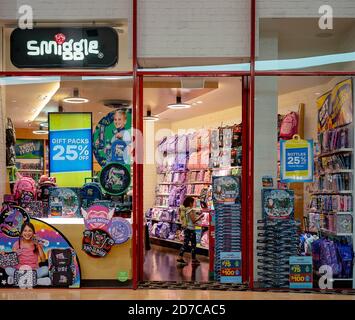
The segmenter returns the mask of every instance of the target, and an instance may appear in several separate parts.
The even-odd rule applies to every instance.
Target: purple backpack
[[[168,210],[164,210],[161,212],[160,219],[158,220],[165,221],[169,221],[171,220],[169,211]]]
[[[169,136],[167,139],[167,153],[174,154],[176,152],[177,140],[177,135],[172,135],[174,136]]]
[[[178,153],[175,158],[175,162],[173,166],[173,170],[180,171],[186,170],[188,161],[188,157],[187,153]]]
[[[186,154],[189,150],[188,149],[188,135],[182,134],[183,135],[178,135],[177,142],[177,153],[182,153]]]
[[[320,265],[327,265],[331,267],[333,271],[333,276],[337,276],[341,274],[342,269],[341,264],[338,258],[337,251],[337,249],[333,241],[327,240],[322,240],[321,244],[320,245]]]
[[[174,207],[175,205],[175,197],[176,191],[178,187],[177,186],[173,186],[170,192],[168,200],[168,204],[169,206]]]
[[[158,222],[156,225],[155,230],[155,234],[153,235],[159,238],[160,236],[160,231],[163,225],[163,222]]]
[[[163,137],[165,138],[162,138],[159,142],[157,147],[159,152],[163,154],[163,153],[167,151],[167,137]]]
[[[161,227],[160,229],[159,236],[159,237],[163,239],[167,239],[169,237],[170,229],[170,224],[166,222],[164,222]]]

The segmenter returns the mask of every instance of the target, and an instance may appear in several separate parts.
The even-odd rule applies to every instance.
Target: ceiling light
[[[177,96],[176,99],[176,103],[172,104],[170,104],[166,107],[168,108],[171,109],[184,109],[191,108],[191,105],[186,103],[182,103],[181,100],[181,96]]]
[[[197,104],[202,104],[204,102],[202,101],[197,101]]]
[[[40,127],[46,128],[50,127],[48,125],[48,122],[42,122],[41,124],[40,122]]]
[[[152,122],[160,120],[159,119],[159,117],[151,115],[151,110],[147,110],[147,115],[143,117],[144,122],[145,121],[149,121]]]
[[[39,130],[35,130],[31,132],[33,132],[33,134],[41,135],[48,134],[48,130],[45,130],[45,127],[40,124],[39,126]]]
[[[64,98],[63,101],[69,103],[77,104],[81,103],[85,103],[89,102],[89,99],[85,98],[79,96],[79,91],[76,87],[73,92],[73,96],[71,97]]]

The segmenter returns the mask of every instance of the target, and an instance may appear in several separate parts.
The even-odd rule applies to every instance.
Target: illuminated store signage
[[[14,65],[19,68],[106,68],[114,66],[118,60],[118,34],[114,29],[107,27],[101,27],[97,28],[38,28],[30,30],[15,29],[11,35],[11,60]]]

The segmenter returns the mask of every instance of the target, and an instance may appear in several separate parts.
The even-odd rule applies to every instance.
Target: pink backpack
[[[283,118],[280,129],[280,138],[286,140],[292,139],[293,135],[297,134],[298,128],[298,114],[295,112],[290,112]]]
[[[18,201],[20,205],[24,203],[28,203],[34,200],[36,200],[37,194],[36,183],[32,178],[23,176],[18,180],[16,182],[14,188],[14,199]]]

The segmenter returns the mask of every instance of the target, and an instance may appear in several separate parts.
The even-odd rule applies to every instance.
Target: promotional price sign
[[[291,256],[289,262],[290,260],[290,276],[289,280],[290,284],[290,288],[295,289],[313,288],[313,277],[312,256]]]
[[[280,154],[281,152],[280,161],[280,174],[281,182],[287,183],[294,182],[313,182],[313,172],[314,168],[313,157],[313,140],[303,140],[297,135],[295,135],[292,140],[280,140]]]
[[[50,176],[56,177],[57,185],[61,187],[81,187],[85,182],[85,178],[92,176],[92,113],[49,113],[49,164]]]
[[[242,283],[241,268],[241,252],[221,252],[220,254],[221,268],[221,275],[220,279],[221,283]]]

